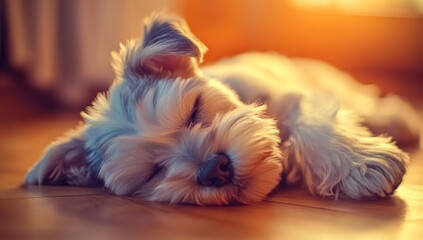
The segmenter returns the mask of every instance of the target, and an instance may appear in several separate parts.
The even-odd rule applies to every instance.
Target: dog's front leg
[[[288,182],[293,182],[301,178],[312,194],[331,197],[344,197],[356,199],[383,197],[391,195],[401,182],[406,170],[406,164],[409,156],[402,151],[392,142],[390,137],[384,136],[372,136],[368,129],[362,126],[360,120],[356,114],[340,107],[337,102],[325,97],[308,97],[297,94],[283,96],[273,104],[273,108],[277,107],[287,109],[276,113],[279,121],[283,143],[289,153],[285,166]]]

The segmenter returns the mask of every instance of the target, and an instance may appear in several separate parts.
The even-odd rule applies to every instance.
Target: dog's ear
[[[197,70],[198,64],[202,62],[203,56],[208,49],[205,45],[192,34],[189,28],[184,20],[178,17],[159,14],[155,14],[145,21],[143,43],[135,41],[128,41],[126,46],[121,45],[120,53],[111,53],[115,61],[113,65],[118,75],[124,75],[129,74],[133,76],[151,74],[149,75],[179,77],[189,77],[195,75]]]
[[[85,186],[94,184],[97,182],[97,178],[91,170],[86,161],[86,152],[84,146],[84,139],[83,135],[84,131],[83,126],[78,129],[70,132],[64,137],[51,144],[46,150],[42,158],[28,172],[25,179],[25,184],[29,185],[40,184],[65,184]]]

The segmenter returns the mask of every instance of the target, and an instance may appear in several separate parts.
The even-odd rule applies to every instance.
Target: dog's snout
[[[218,154],[214,154],[209,157],[203,164],[200,169],[198,177],[198,183],[205,186],[217,187],[221,187],[230,182],[232,177],[233,173],[231,162],[227,155],[220,153]]]

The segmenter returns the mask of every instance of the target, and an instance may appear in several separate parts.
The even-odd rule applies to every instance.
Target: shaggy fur
[[[347,75],[323,63],[311,60],[289,59],[276,54],[251,53],[238,56],[201,69],[197,67],[207,49],[191,32],[184,21],[176,17],[155,15],[146,21],[143,41],[128,41],[119,52],[112,54],[116,78],[107,93],[99,95],[83,115],[84,123],[48,147],[43,157],[28,173],[25,180],[27,184],[40,184],[63,183],[82,186],[102,184],[116,194],[138,196],[148,200],[175,203],[192,203],[202,205],[221,205],[233,203],[249,203],[262,200],[280,181],[283,173],[289,183],[304,182],[312,194],[331,197],[344,197],[358,199],[390,196],[400,183],[405,172],[408,158],[386,135],[375,136],[361,123],[363,118],[382,133],[390,133],[393,125],[389,118],[381,124],[374,115],[385,100],[377,98],[374,90],[356,83]],[[197,181],[199,170],[209,156],[223,153],[229,158],[234,172],[230,182],[220,187],[200,185]],[[417,129],[410,120],[400,118],[395,127],[408,133],[401,141],[416,137]],[[408,119],[414,118],[412,109],[400,99],[394,99],[399,107],[405,111]]]

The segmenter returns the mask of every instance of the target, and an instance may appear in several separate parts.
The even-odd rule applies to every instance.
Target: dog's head
[[[183,202],[204,205],[220,205],[232,203],[247,203],[261,200],[278,184],[282,170],[282,156],[279,145],[280,141],[275,120],[266,116],[266,106],[257,104],[247,105],[241,102],[235,92],[219,82],[202,75],[198,67],[207,49],[190,31],[185,22],[179,18],[160,15],[155,15],[146,22],[143,41],[130,41],[121,46],[120,52],[113,54],[115,71],[117,76],[107,95],[99,95],[93,105],[84,116],[86,127],[84,133],[85,146],[89,163],[98,169],[100,177],[108,188],[116,194],[140,196],[149,200],[176,203]]]

